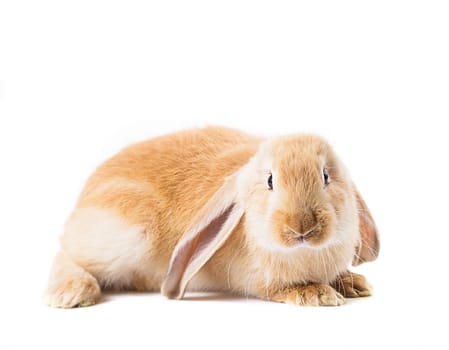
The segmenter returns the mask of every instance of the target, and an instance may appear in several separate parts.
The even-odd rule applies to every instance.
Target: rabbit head
[[[310,135],[294,135],[264,141],[247,164],[226,178],[221,187],[194,218],[188,230],[175,248],[167,277],[162,287],[162,293],[168,297],[181,298],[189,280],[211,257],[226,241],[239,223],[244,226],[244,231],[248,244],[255,244],[275,254],[290,254],[302,249],[321,249],[329,245],[338,244],[351,245],[354,249],[353,265],[376,259],[378,250],[377,230],[365,203],[353,184],[344,166],[339,160],[328,143],[318,136]]]

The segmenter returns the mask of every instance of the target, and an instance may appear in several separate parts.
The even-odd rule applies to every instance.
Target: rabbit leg
[[[88,272],[73,262],[67,254],[62,251],[60,251],[54,260],[48,283],[48,286],[44,297],[46,302],[49,306],[61,308],[71,308],[76,307],[89,306],[97,303],[101,294],[101,289],[96,279]]]
[[[372,295],[372,288],[364,276],[348,271],[337,277],[336,281],[332,284],[335,289],[344,296],[348,298],[364,297]]]
[[[269,299],[273,301],[302,306],[338,306],[345,303],[344,297],[333,288],[331,286],[322,284],[309,284],[311,285],[298,286],[291,288],[284,289],[273,294]]]

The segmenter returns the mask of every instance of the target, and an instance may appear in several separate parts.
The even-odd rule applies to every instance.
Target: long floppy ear
[[[167,276],[162,285],[161,291],[165,297],[178,299],[182,298],[188,282],[225,242],[240,221],[244,211],[236,202],[237,192],[237,183],[238,171],[226,179],[224,183],[198,213],[194,218],[186,232],[178,243],[173,252]]]
[[[377,228],[373,218],[366,204],[358,190],[354,186],[354,190],[356,198],[359,217],[359,222],[360,240],[357,248],[356,249],[356,253],[353,259],[352,265],[355,266],[359,265],[365,262],[372,261],[376,259],[379,253],[379,248],[380,248]]]

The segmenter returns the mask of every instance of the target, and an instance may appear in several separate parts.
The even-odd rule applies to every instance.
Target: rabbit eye
[[[324,168],[323,171],[323,178],[324,184],[326,187],[329,183],[329,176],[328,172],[326,168]]]
[[[268,182],[267,180],[268,184],[269,190],[273,190],[272,175],[271,173],[268,178]]]

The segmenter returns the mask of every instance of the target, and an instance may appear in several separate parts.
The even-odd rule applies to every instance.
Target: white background
[[[1,217],[0,248],[0,349],[187,348],[301,348],[378,349],[382,348],[447,349],[448,283],[448,148],[446,120],[449,116],[449,16],[447,1],[311,1],[307,2],[263,1],[47,1],[0,0],[0,209]],[[265,135],[315,131],[329,139],[348,167],[374,214],[381,233],[382,252],[378,261],[358,268],[374,284],[375,296],[335,308],[303,308],[224,296],[184,301],[169,301],[156,294],[108,294],[100,305],[85,309],[59,310],[46,307],[41,300],[50,263],[58,247],[57,238],[86,178],[100,162],[131,142],[181,128],[208,124],[226,125]]]

